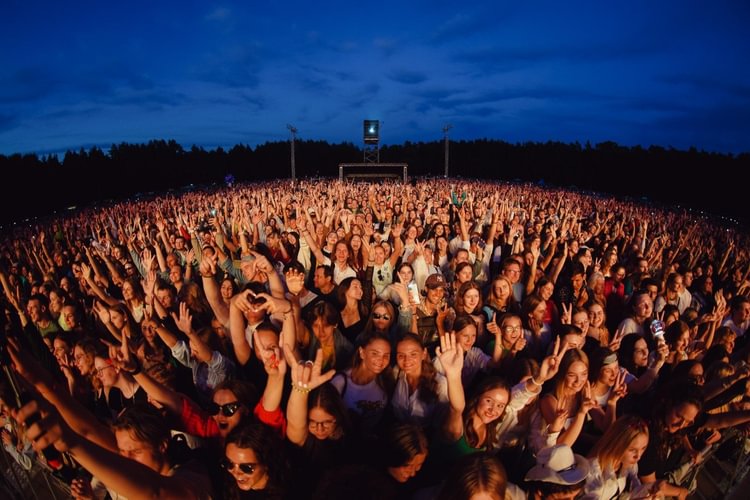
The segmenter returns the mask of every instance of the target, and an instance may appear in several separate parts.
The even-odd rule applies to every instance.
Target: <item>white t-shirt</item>
[[[376,379],[365,385],[360,385],[353,382],[351,378],[351,369],[336,375],[331,382],[340,394],[347,409],[358,415],[361,429],[366,430],[373,430],[381,419],[388,402],[388,396],[384,390],[378,385]]]

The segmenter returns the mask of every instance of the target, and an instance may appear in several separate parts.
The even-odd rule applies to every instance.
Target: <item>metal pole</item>
[[[445,144],[444,145],[445,149],[444,158],[445,163],[444,168],[444,176],[447,178],[449,174],[449,139],[448,132],[453,126],[447,123],[443,128],[444,136],[444,140]]]
[[[297,129],[293,126],[288,124],[287,127],[291,133],[291,176],[293,184],[296,180],[296,176],[295,153],[295,145]]]

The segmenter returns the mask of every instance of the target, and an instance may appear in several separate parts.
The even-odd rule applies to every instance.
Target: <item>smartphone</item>
[[[216,217],[217,213],[217,212],[216,208],[211,208],[209,212],[211,217]]]
[[[416,304],[420,304],[419,292],[416,283],[410,283],[407,287],[411,301]]]
[[[486,246],[486,242],[482,239],[479,239],[477,243],[477,246],[482,249],[484,250]]]

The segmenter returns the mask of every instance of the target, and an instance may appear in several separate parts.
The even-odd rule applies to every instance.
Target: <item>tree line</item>
[[[553,142],[510,143],[498,140],[450,141],[450,175],[463,177],[541,182],[637,199],[647,198],[654,202],[688,207],[738,219],[745,219],[746,184],[742,180],[750,165],[750,152],[737,155],[660,147],[622,146],[612,142],[589,144]],[[5,195],[0,198],[0,220],[6,223],[49,214],[71,206],[82,207],[94,203],[120,200],[142,193],[160,193],[190,185],[222,184],[228,174],[238,182],[290,177],[290,145],[288,141],[269,142],[255,147],[237,145],[229,149],[206,149],[196,146],[187,149],[173,140],[153,140],[144,144],[116,143],[107,152],[97,147],[66,152],[63,156],[26,154],[0,155],[0,169],[6,174]],[[339,163],[363,161],[363,150],[352,143],[331,144],[325,141],[299,140],[295,143],[297,177],[337,176]],[[380,162],[406,162],[411,176],[441,176],[444,171],[444,141],[407,143],[382,146],[380,153]]]

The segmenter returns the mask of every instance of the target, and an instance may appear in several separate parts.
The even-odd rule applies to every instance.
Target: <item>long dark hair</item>
[[[326,383],[315,389],[310,394],[308,400],[308,412],[312,409],[318,407],[322,409],[336,420],[336,430],[334,433],[337,439],[345,436],[351,431],[351,423],[348,412],[340,395],[334,386],[330,383]]]
[[[436,370],[429,358],[425,357],[421,362],[421,372],[417,386],[418,399],[427,404],[431,404],[438,399],[437,389]],[[401,342],[414,342],[423,350],[425,350],[420,337],[412,333],[406,333],[398,339],[396,343],[396,349]]]
[[[673,383],[675,384],[668,384],[661,393],[661,397],[657,398],[657,405],[655,406],[652,421],[651,433],[657,444],[657,451],[659,459],[666,460],[670,450],[679,448],[682,444],[683,435],[679,433],[673,434],[669,433],[666,421],[667,414],[674,408],[683,404],[690,404],[697,407],[699,414],[703,407],[703,399],[701,395],[701,389],[697,386],[693,384]]]
[[[264,490],[270,494],[282,497],[286,488],[289,470],[287,458],[284,452],[285,448],[281,439],[274,430],[254,419],[242,423],[230,432],[225,441],[225,449],[230,443],[241,449],[251,449],[257,458],[258,464],[266,467],[269,482]],[[240,498],[241,495],[231,474],[227,473],[227,493],[226,498]]]
[[[352,362],[352,373],[361,365],[363,361],[360,353],[360,349],[364,350],[368,346],[373,342],[377,340],[382,340],[392,347],[390,339],[386,334],[374,331],[362,334],[358,348],[354,350]],[[394,385],[391,374],[391,371],[387,366],[383,371],[376,376],[376,382],[378,386],[386,392],[386,394],[391,394]]]

